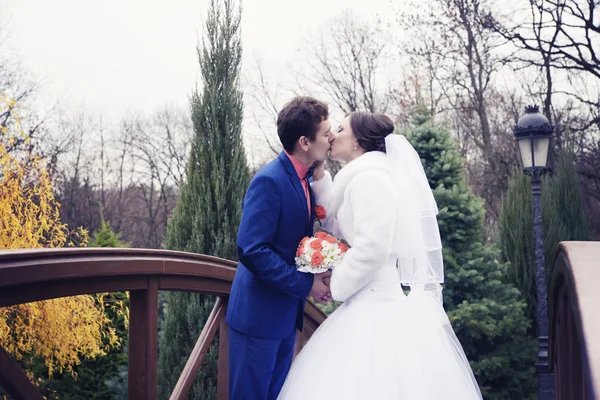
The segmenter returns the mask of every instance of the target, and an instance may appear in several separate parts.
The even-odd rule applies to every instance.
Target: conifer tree
[[[472,194],[466,179],[465,161],[447,130],[443,127],[434,123],[427,112],[419,109],[414,116],[412,126],[403,132],[419,154],[439,209],[438,220],[443,246],[445,274],[444,292],[444,305],[457,336],[461,343],[470,362],[485,399],[527,399],[535,387],[535,342],[526,335],[530,324],[524,313],[525,304],[520,293],[512,284],[505,282],[507,264],[501,263],[499,250],[484,242],[484,210],[482,200]]]
[[[515,170],[510,180],[509,188],[503,203],[499,219],[500,237],[503,260],[510,262],[507,277],[524,295],[527,303],[527,316],[532,322],[531,336],[536,338],[536,318],[537,303],[535,281],[535,256],[534,252],[532,199],[530,177],[523,174],[522,170]],[[555,249],[559,242],[573,240],[590,240],[589,229],[584,212],[582,192],[573,154],[566,149],[560,153],[557,166],[553,173],[545,176],[542,183],[542,212],[545,264],[547,277],[551,276]]]
[[[243,197],[250,180],[250,175],[242,141],[243,102],[239,79],[242,51],[240,37],[241,7],[233,0],[211,0],[205,27],[205,34],[202,47],[198,49],[198,53],[202,82],[201,89],[195,91],[191,98],[191,114],[194,130],[194,136],[186,172],[186,179],[181,189],[181,194],[172,218],[169,222],[165,237],[164,248],[211,255],[232,260],[237,260],[236,240]],[[164,399],[168,398],[214,305],[215,297],[196,294],[170,292],[165,295],[166,302],[159,349],[159,398]],[[190,392],[190,399],[214,399],[216,392],[218,337],[214,340]]]

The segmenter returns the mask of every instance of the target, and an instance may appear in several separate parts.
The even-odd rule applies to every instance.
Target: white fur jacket
[[[336,176],[332,183],[331,175],[327,172],[323,178],[312,183],[312,188],[315,194],[316,205],[322,205],[325,209],[328,217],[322,222],[323,229],[347,241],[351,247],[340,264],[333,271],[331,281],[331,292],[334,300],[344,301],[364,287],[386,263],[392,253],[392,246],[395,229],[397,208],[399,196],[398,188],[394,187],[384,152],[368,152],[347,164]]]

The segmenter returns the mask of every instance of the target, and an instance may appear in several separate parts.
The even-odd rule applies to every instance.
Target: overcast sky
[[[9,41],[2,45],[22,59],[23,66],[32,73],[34,78],[43,82],[42,92],[35,94],[42,106],[51,107],[58,101],[64,110],[85,109],[88,115],[101,115],[105,124],[114,124],[131,113],[149,114],[166,104],[188,108],[188,97],[199,78],[196,46],[202,35],[209,0],[0,0],[0,33],[9,34]],[[296,71],[289,66],[298,67],[299,50],[310,33],[325,29],[334,17],[348,10],[359,16],[368,18],[376,14],[384,19],[392,19],[395,15],[393,10],[403,6],[403,0],[243,0],[242,35],[244,54],[242,74],[246,78],[255,67],[255,59],[260,57],[269,82],[290,82]],[[253,110],[248,107],[245,111],[246,145],[262,147],[262,135],[253,123]],[[498,85],[509,87],[519,84],[512,78]],[[401,72],[394,70],[389,76],[397,76]],[[279,103],[286,101],[285,95],[278,98]],[[505,0],[502,4],[513,3],[518,0]],[[246,95],[246,105],[253,103]],[[333,116],[332,123],[338,123]]]
[[[208,0],[95,0],[3,0],[0,9],[4,21],[8,20],[10,35],[9,45],[22,57],[24,66],[44,81],[44,92],[48,97],[48,105],[56,98],[67,104],[80,105],[93,112],[102,111],[105,116],[116,118],[126,110],[151,111],[167,103],[187,105],[187,97],[198,78],[198,65],[196,57],[196,45],[202,32],[202,23],[208,4]],[[281,72],[294,56],[307,32],[322,27],[335,15],[347,8],[363,15],[371,13],[390,14],[390,0],[244,0],[242,34],[244,53],[244,69],[248,69],[257,55],[261,57],[267,70]]]

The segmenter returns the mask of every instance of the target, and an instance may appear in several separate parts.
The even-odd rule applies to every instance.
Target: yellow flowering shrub
[[[72,370],[73,366],[79,363],[82,357],[93,358],[104,354],[109,349],[120,345],[117,335],[104,311],[104,294],[60,298],[0,308],[0,344],[13,358],[25,362],[28,357],[38,357],[43,359],[50,375],[55,371]],[[17,114],[18,108],[13,100],[4,95],[0,95],[0,116],[4,110],[11,109],[13,124],[5,127],[0,121],[0,250],[30,248],[57,248],[72,244],[72,239],[76,239],[80,246],[87,246],[88,232],[82,229],[71,233],[65,224],[61,223],[58,203],[54,196],[52,184],[43,159],[27,153],[8,152],[7,145],[14,143],[19,136],[24,137]]]

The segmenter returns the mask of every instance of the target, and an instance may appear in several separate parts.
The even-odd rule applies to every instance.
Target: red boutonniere
[[[322,220],[326,219],[326,215],[327,216],[325,208],[323,206],[317,205],[315,208],[315,214],[320,226],[322,227]]]

